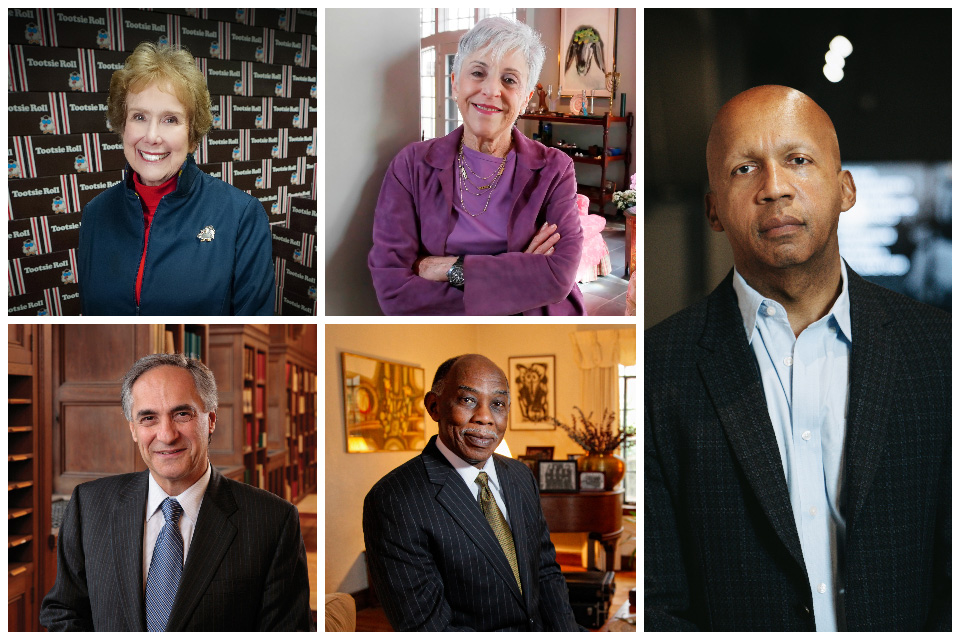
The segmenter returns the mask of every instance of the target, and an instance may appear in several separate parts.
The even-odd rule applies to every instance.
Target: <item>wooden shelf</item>
[[[575,164],[600,166],[601,172],[599,186],[578,184],[578,193],[587,196],[590,200],[598,205],[602,214],[605,203],[612,202],[613,191],[629,189],[629,168],[632,157],[632,134],[635,116],[630,111],[625,117],[614,116],[608,113],[600,116],[544,115],[529,114],[520,116],[520,120],[538,121],[538,134],[543,140],[544,132],[544,123],[593,126],[603,127],[602,145],[598,147],[601,155],[593,156],[570,156]],[[623,153],[618,155],[610,155],[606,152],[613,146],[609,142],[610,129],[613,124],[624,124],[626,128],[626,142],[623,148]],[[613,164],[622,162],[624,167],[622,187],[614,181],[614,190],[608,190],[603,187],[607,181],[607,168]]]
[[[8,548],[10,548],[25,544],[33,540],[33,534],[9,534],[8,537]]]
[[[39,429],[33,429],[34,425],[41,425],[39,362],[41,358],[41,336],[46,329],[36,325],[23,325],[11,324],[8,329],[8,607],[8,631],[39,631],[38,606],[43,594],[36,569],[41,562],[40,537],[41,507],[44,503],[40,496],[44,486],[42,478],[43,463]]]

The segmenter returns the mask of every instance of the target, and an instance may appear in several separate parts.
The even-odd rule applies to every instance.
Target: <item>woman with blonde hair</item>
[[[112,77],[108,101],[108,125],[121,136],[126,163],[123,180],[104,191],[83,208],[78,253],[78,280],[83,315],[271,315],[274,307],[275,289],[271,236],[267,216],[260,200],[199,170],[192,155],[212,125],[211,102],[205,80],[188,50],[142,42]]]

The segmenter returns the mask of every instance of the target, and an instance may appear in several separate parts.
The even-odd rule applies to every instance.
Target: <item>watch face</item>
[[[463,286],[464,282],[463,268],[461,264],[455,264],[447,273],[448,280],[450,284],[456,287]]]
[[[446,274],[449,282],[452,286],[460,288],[464,286],[463,261],[463,257],[459,257],[455,263],[451,267]]]

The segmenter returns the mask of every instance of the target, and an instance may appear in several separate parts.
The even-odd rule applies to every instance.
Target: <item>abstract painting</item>
[[[347,452],[409,451],[421,451],[425,445],[424,406],[424,368],[343,352],[342,357],[342,369],[347,448]]]

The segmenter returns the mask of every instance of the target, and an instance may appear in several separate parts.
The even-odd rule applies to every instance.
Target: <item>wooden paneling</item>
[[[238,358],[242,355],[242,348],[236,348],[232,337],[219,335],[211,330],[209,342],[209,362],[206,363],[213,373],[217,384],[218,396],[217,427],[212,438],[209,455],[213,464],[220,466],[242,465],[242,431],[239,425],[240,421],[234,409],[241,403],[240,393],[237,389],[238,373],[241,369],[241,362]]]
[[[60,407],[63,426],[63,465],[59,472],[66,475],[92,475],[96,477],[130,472],[134,470],[139,453],[130,433],[129,425],[124,419],[117,402],[111,405],[62,403]]]
[[[8,326],[8,364],[28,365],[32,365],[33,361],[32,347],[33,327],[30,325],[18,325],[12,324]],[[10,373],[20,373],[15,370]]]
[[[145,469],[136,444],[130,435],[129,426],[122,413],[120,398],[122,376],[137,359],[152,352],[151,331],[149,325],[54,325],[53,330],[54,343],[52,384],[53,408],[53,494],[70,494],[77,484],[109,475],[138,471]]]
[[[211,440],[209,452],[212,461],[219,455],[228,455],[242,448],[242,435],[235,427],[235,420],[233,407],[220,402],[217,414],[217,421],[215,430]]]
[[[134,326],[98,325],[63,325],[62,330],[62,338],[63,351],[61,384],[77,383],[86,384],[117,384],[135,360],[145,354],[137,351],[137,338]]]

